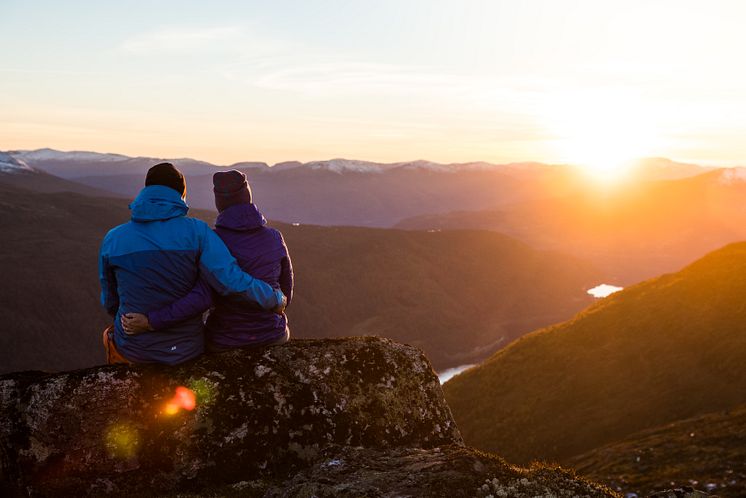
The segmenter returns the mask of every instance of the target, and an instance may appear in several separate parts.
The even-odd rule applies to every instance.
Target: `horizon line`
[[[35,149],[5,149],[5,153],[27,153],[43,151],[49,151],[67,154],[82,153],[114,156],[118,156],[129,159],[151,159],[173,161],[195,161],[205,163],[216,167],[227,168],[244,163],[256,163],[263,164],[270,168],[283,164],[296,162],[305,165],[322,162],[339,161],[351,161],[389,166],[394,165],[403,165],[421,162],[429,163],[441,166],[452,166],[476,164],[486,164],[492,166],[506,166],[532,164],[554,167],[581,167],[577,164],[562,162],[549,162],[534,160],[527,160],[503,162],[493,162],[485,160],[478,160],[459,162],[440,162],[422,158],[417,159],[388,162],[340,157],[303,161],[292,159],[276,162],[272,164],[265,161],[247,160],[236,161],[230,164],[220,164],[205,160],[192,157],[161,157],[142,155],[131,155],[114,152],[101,152],[93,150],[63,150],[50,147],[42,147]],[[685,159],[679,160],[664,156],[644,156],[627,161],[631,163],[654,160],[660,160],[685,165],[695,166],[703,168],[735,168],[744,167],[739,165],[725,166],[718,164],[710,164],[690,161]]]

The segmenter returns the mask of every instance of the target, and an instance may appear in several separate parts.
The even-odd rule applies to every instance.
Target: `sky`
[[[597,0],[387,0],[159,1],[137,2],[0,0],[0,150],[50,147],[63,150],[88,150],[168,158],[191,157],[221,164],[248,161],[320,160],[338,157],[389,162],[424,159],[440,162],[488,161],[496,163],[522,161],[597,163],[652,156],[716,165],[746,164],[746,64],[742,64],[746,37],[746,1]]]

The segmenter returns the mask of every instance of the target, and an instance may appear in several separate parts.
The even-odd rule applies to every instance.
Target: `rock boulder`
[[[107,366],[58,374],[28,372],[0,377],[0,439],[2,449],[0,477],[3,488],[17,492],[28,489],[38,494],[89,494],[206,488],[216,484],[286,473],[314,461],[325,446],[338,445],[381,449],[403,447],[428,448],[462,442],[429,362],[419,350],[383,339],[359,338],[345,340],[293,341],[286,345],[258,350],[239,350],[205,357],[181,366]]]

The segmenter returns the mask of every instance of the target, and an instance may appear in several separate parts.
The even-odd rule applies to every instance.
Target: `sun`
[[[627,176],[635,159],[654,154],[656,142],[655,127],[652,123],[649,115],[639,101],[621,93],[609,92],[586,92],[554,96],[545,107],[545,121],[554,139],[552,141],[554,152],[561,162],[579,167],[584,173],[598,182],[607,183],[617,183]]]

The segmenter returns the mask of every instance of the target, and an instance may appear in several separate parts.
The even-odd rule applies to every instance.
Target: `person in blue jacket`
[[[213,177],[215,203],[219,213],[216,222],[215,232],[224,242],[243,270],[281,290],[286,297],[289,306],[293,294],[294,276],[290,256],[282,235],[278,230],[267,226],[267,221],[252,200],[252,193],[245,174],[236,170],[215,173]],[[274,313],[216,294],[204,280],[200,280],[191,293],[165,307],[143,314],[131,313],[122,318],[124,329],[132,334],[167,328],[186,319],[202,316],[203,312],[212,309],[206,323],[207,351],[220,351],[239,347],[272,345],[287,342],[290,334],[285,314]]]
[[[287,301],[282,292],[242,271],[222,241],[205,222],[185,216],[189,209],[185,201],[186,183],[182,174],[171,163],[162,163],[151,167],[146,176],[145,186],[131,205],[131,221],[108,231],[100,250],[99,269],[102,292],[101,301],[107,312],[114,317],[114,325],[103,332],[108,363],[153,363],[176,364],[198,357],[204,350],[203,322],[199,316],[190,317],[159,330],[140,334],[127,334],[121,325],[121,317],[132,312],[145,313],[159,309],[189,294],[201,278],[217,293],[252,306],[282,314]]]

